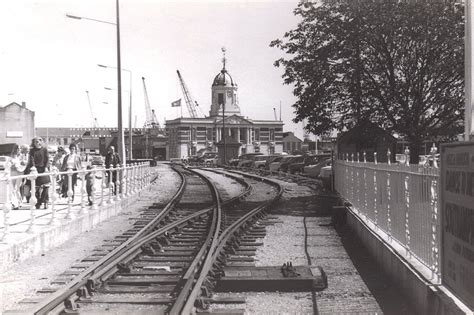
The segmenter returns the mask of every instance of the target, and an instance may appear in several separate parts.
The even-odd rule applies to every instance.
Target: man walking
[[[115,152],[115,150],[114,146],[110,146],[107,153],[105,161],[105,165],[106,169],[109,169],[112,165],[112,168],[117,168],[115,167],[120,166],[121,163],[119,155]],[[112,181],[113,185],[113,192],[115,196],[117,193],[117,172],[118,171],[114,170],[110,172],[108,172],[109,178],[109,185]]]

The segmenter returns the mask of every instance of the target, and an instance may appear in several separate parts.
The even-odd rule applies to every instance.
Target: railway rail
[[[29,308],[23,312],[30,314],[55,314],[67,312],[85,313],[115,310],[121,312],[151,311],[156,313],[185,314],[195,312],[195,306],[205,307],[213,301],[210,294],[225,265],[232,262],[244,262],[252,259],[234,255],[239,252],[239,247],[252,245],[251,236],[262,233],[257,221],[264,213],[263,211],[280,197],[283,190],[278,184],[255,176],[253,180],[270,185],[273,192],[267,200],[258,202],[246,198],[251,195],[252,186],[240,176],[232,177],[243,186],[241,194],[224,201],[212,181],[201,172],[184,168],[176,169],[183,180],[176,193],[165,206],[155,205],[147,209],[131,230],[105,245],[97,252],[74,266],[66,275],[73,279],[64,279],[64,284],[59,288],[50,288],[38,293],[49,294],[32,301]]]

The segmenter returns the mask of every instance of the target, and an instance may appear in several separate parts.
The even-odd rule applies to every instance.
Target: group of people
[[[57,152],[51,162],[48,150],[41,137],[34,137],[30,146],[24,145],[15,145],[11,153],[10,166],[10,176],[26,175],[30,174],[34,166],[38,174],[35,181],[35,187],[32,187],[32,180],[21,178],[13,179],[11,196],[12,209],[17,210],[22,206],[24,199],[29,203],[33,189],[37,201],[35,205],[36,209],[40,209],[42,205],[47,210],[49,201],[49,191],[52,176],[42,176],[40,175],[54,170],[62,172],[70,170],[75,171],[79,171],[83,169],[81,157],[76,144],[72,143],[69,146],[69,154],[62,146],[58,147]],[[60,196],[64,198],[68,198],[69,185],[71,184],[72,197],[72,202],[74,199],[74,188],[77,183],[77,173],[73,173],[71,183],[69,182],[68,174],[58,177],[58,181],[60,189]],[[110,146],[105,160],[105,168],[116,167],[120,165],[120,159],[113,146]],[[91,171],[86,173],[85,178],[89,205],[92,205],[92,188],[94,184],[95,174]],[[111,171],[112,175],[110,179],[114,184],[114,194],[116,194],[117,171]],[[92,168],[89,164],[86,169],[90,170]]]

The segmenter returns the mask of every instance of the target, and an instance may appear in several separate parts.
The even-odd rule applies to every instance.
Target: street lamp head
[[[108,68],[108,66],[100,64],[98,64],[98,66],[104,68]]]
[[[66,14],[66,17],[73,19],[76,19],[80,20],[83,18],[81,17],[69,14]]]
[[[105,90],[114,90],[112,88],[108,87],[104,87]]]

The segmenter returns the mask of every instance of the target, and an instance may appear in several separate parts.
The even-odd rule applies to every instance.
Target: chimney
[[[26,108],[26,102],[23,101],[21,104],[21,106]]]

